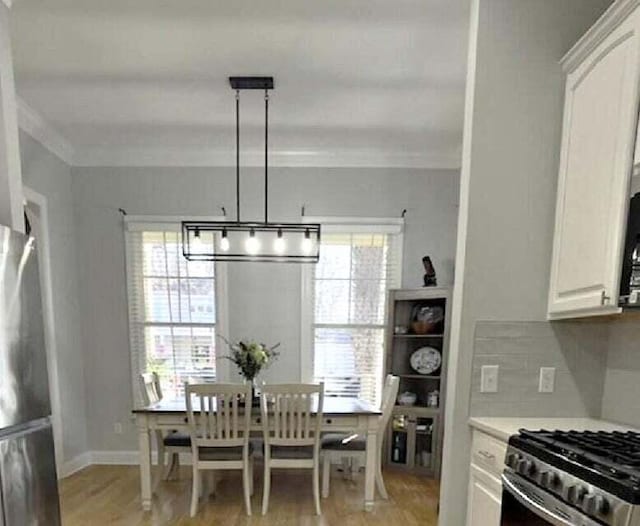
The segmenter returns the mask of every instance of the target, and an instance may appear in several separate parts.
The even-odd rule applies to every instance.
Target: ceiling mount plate
[[[272,76],[238,76],[234,77],[229,77],[231,87],[235,90],[270,90],[274,88],[274,81]]]

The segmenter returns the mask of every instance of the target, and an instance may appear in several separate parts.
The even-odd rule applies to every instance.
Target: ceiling
[[[274,75],[276,87],[271,95],[270,136],[273,164],[459,167],[461,150],[469,2],[462,0],[17,0],[12,9],[12,35],[17,91],[29,117],[38,119],[72,151],[74,165],[234,164],[234,94],[227,81],[229,75]],[[261,164],[264,119],[262,93],[243,91],[241,112],[243,157],[247,163]]]

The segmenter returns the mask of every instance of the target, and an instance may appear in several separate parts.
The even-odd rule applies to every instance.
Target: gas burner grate
[[[523,449],[553,465],[561,466],[570,473],[581,476],[597,485],[628,496],[640,502],[640,433],[616,431],[612,432],[578,431],[523,430],[509,441],[517,447]]]

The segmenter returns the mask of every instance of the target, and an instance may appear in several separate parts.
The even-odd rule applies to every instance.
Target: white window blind
[[[216,381],[216,275],[214,262],[194,262],[186,260],[182,254],[180,225],[128,223],[126,232],[130,338],[134,392],[138,392],[138,377],[141,372],[157,372],[160,378],[164,398],[177,398],[184,395],[184,381]]]
[[[311,271],[312,313],[312,372],[314,381],[324,381],[327,395],[360,398],[375,404],[380,402],[384,356],[387,291],[400,286],[402,237],[400,232],[381,231],[375,225],[351,227],[345,226],[326,229],[321,242],[320,261]]]

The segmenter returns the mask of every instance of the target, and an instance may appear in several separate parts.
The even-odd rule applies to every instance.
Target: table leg
[[[375,486],[376,464],[378,456],[377,418],[373,418],[369,417],[367,425],[366,444],[365,486],[364,507],[365,511],[373,511],[375,494]]]
[[[151,456],[150,432],[146,415],[142,414],[137,414],[136,418],[137,422],[140,459],[140,472],[141,494],[141,501],[143,510],[147,511],[151,510],[152,492]]]

